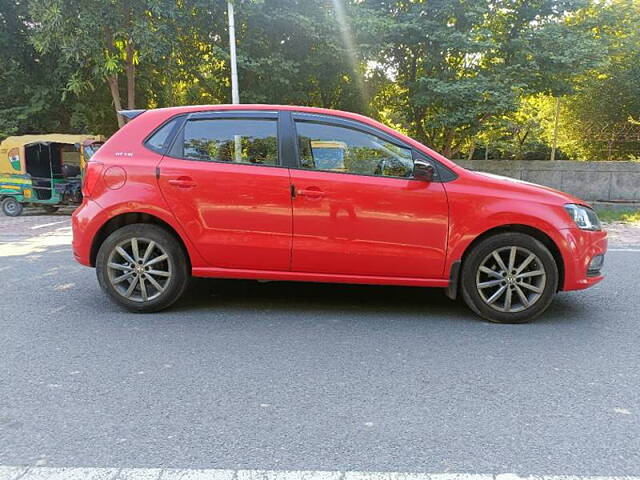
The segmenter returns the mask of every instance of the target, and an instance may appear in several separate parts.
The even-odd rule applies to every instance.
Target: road
[[[0,219],[0,465],[35,465],[87,467],[146,467],[419,472],[444,472],[597,475],[636,475],[640,473],[640,301],[639,289],[640,249],[612,251],[607,255],[606,281],[588,291],[560,294],[540,321],[526,325],[493,325],[476,318],[462,304],[449,301],[441,291],[429,289],[231,281],[195,281],[184,299],[169,311],[152,315],[132,315],[117,308],[99,290],[93,270],[73,263],[67,215]]]

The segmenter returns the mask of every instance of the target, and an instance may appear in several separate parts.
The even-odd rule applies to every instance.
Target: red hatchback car
[[[73,252],[80,264],[95,267],[100,286],[118,303],[135,312],[150,312],[167,308],[181,296],[190,276],[275,280],[444,287],[450,298],[460,295],[474,312],[493,322],[516,323],[529,321],[547,309],[556,291],[583,289],[599,282],[608,240],[594,211],[581,200],[549,188],[463,169],[425,146],[369,118],[346,112],[314,108],[264,105],[190,106],[123,113],[131,120],[100,148],[88,165],[83,186],[84,202],[73,214]]]

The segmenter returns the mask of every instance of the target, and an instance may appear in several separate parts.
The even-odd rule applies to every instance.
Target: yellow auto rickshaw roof
[[[87,140],[103,141],[103,137],[99,135],[58,134],[32,134],[34,135],[12,136],[8,137],[0,143],[0,150],[10,149],[26,145],[40,143],[50,143],[69,144],[73,145],[77,143],[82,143]]]

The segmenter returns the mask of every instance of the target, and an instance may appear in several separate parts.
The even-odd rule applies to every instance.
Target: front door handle
[[[169,179],[168,182],[169,184],[178,188],[192,188],[196,186],[197,185],[195,181],[190,177],[186,176],[181,176],[175,179]]]
[[[320,188],[316,187],[311,187],[304,189],[296,190],[296,195],[305,197],[311,199],[319,199],[325,196],[325,194]]]

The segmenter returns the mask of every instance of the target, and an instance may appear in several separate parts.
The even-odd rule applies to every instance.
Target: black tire
[[[186,254],[178,240],[171,233],[159,226],[150,224],[131,224],[117,230],[107,237],[99,249],[96,261],[96,273],[100,286],[117,303],[130,311],[139,313],[156,312],[167,308],[180,298],[186,288],[190,276],[189,265]],[[138,299],[127,298],[124,293],[112,284],[114,270],[106,267],[110,258],[120,257],[116,248],[135,238],[137,242],[153,242],[166,254],[167,258],[163,263],[171,274],[164,285],[164,291],[154,290],[158,297],[145,301]],[[144,278],[146,273],[142,272],[134,275]],[[134,283],[132,278],[121,283],[128,282],[128,285]],[[145,283],[139,278],[139,283]],[[140,284],[136,288],[140,289]]]
[[[51,214],[56,213],[59,209],[59,207],[58,206],[50,205],[44,205],[43,208],[46,213]]]
[[[7,197],[2,200],[1,206],[3,213],[8,216],[13,217],[17,217],[22,213],[23,209],[23,205],[19,202],[13,197]]]
[[[464,301],[475,313],[492,322],[499,323],[525,323],[533,320],[548,308],[557,290],[559,278],[558,269],[554,258],[546,246],[536,239],[526,234],[513,232],[499,234],[486,238],[476,245],[464,260],[461,272],[461,290]],[[545,277],[539,276],[539,285],[531,285],[539,291],[534,293],[523,287],[533,283],[533,280],[522,279],[496,271],[490,276],[482,273],[481,266],[487,269],[487,261],[493,262],[493,251],[510,252],[512,247],[516,247],[519,255],[523,258],[527,251],[538,257],[526,267],[534,272],[544,271]],[[493,297],[492,293],[498,294],[498,289],[505,287],[507,292],[500,295],[499,299],[505,298],[510,288],[516,303],[514,309],[522,308],[522,311],[500,311],[497,309],[507,307],[506,298],[501,307],[498,302],[493,303],[493,308],[489,303]],[[480,281],[480,286],[476,285],[481,275],[486,275],[484,280],[494,278],[501,283],[493,287],[482,286],[485,281]],[[532,303],[526,307],[524,302],[518,295],[523,292],[535,296],[535,300],[524,298]],[[480,288],[486,296],[490,298],[482,298]],[[487,288],[496,288],[489,291],[485,293]],[[505,280],[500,280],[501,275]],[[526,282],[524,286],[520,282]]]

